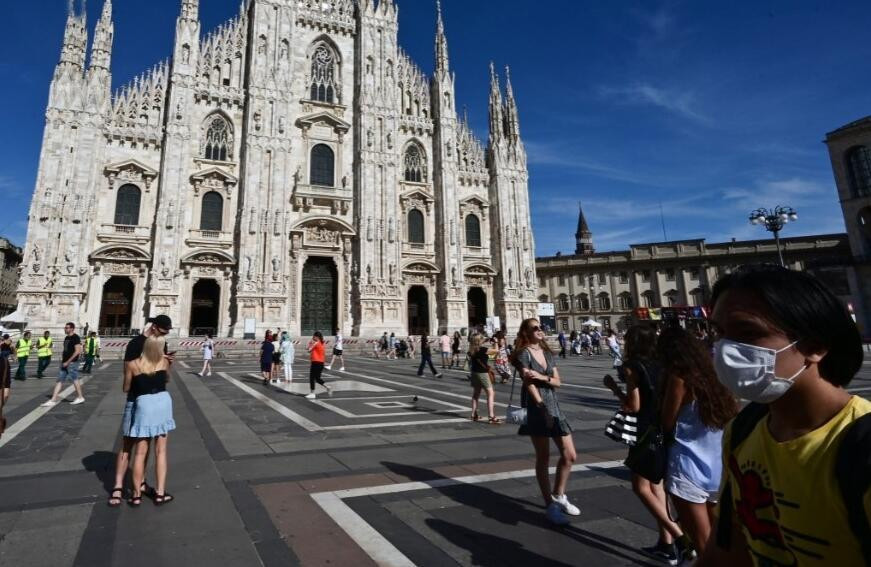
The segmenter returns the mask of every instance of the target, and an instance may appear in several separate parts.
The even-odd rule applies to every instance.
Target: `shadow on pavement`
[[[404,464],[383,461],[382,465],[395,474],[413,481],[429,484],[436,491],[462,506],[479,510],[484,516],[500,523],[515,527],[525,524],[531,527],[556,531],[586,547],[637,565],[654,565],[639,558],[637,550],[618,541],[574,527],[570,525],[563,528],[552,526],[545,518],[541,508],[527,500],[515,498],[477,484],[441,484],[450,479],[430,469]],[[540,555],[525,549],[521,543],[480,532],[436,518],[426,519],[428,526],[456,545],[472,552],[474,565],[539,564],[543,561],[548,565],[559,567],[567,564]],[[521,533],[530,533],[528,529],[524,528]]]
[[[94,473],[101,482],[106,492],[112,491],[114,483],[114,466],[115,454],[107,451],[97,451],[82,459],[82,464],[87,471]]]

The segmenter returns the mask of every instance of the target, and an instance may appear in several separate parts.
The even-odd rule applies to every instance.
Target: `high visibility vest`
[[[32,341],[30,340],[19,339],[17,345],[16,352],[16,356],[20,358],[28,357],[31,351]]]
[[[85,354],[90,355],[95,355],[97,347],[97,338],[87,338],[85,342]]]
[[[40,337],[37,341],[38,357],[40,358],[47,357],[51,357],[52,353],[52,345],[53,343],[51,338]]]

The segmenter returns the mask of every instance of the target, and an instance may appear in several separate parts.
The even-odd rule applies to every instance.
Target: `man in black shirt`
[[[152,318],[147,319],[145,328],[142,334],[132,339],[126,347],[124,357],[124,375],[126,375],[128,363],[140,358],[146,341],[149,336],[163,337],[169,334],[172,329],[172,323],[171,318],[165,315],[159,315]],[[135,440],[128,437],[123,437],[122,447],[116,457],[115,484],[108,500],[109,507],[116,507],[122,505],[124,480],[129,466],[131,453]],[[139,487],[143,494],[150,497],[151,489],[143,482],[144,487]],[[167,353],[166,344],[164,348],[167,360],[172,363],[173,357]],[[145,458],[147,463],[148,454]]]
[[[65,337],[63,345],[62,363],[51,399],[41,405],[44,407],[52,407],[60,401],[58,397],[65,382],[69,381],[73,383],[77,396],[71,403],[71,405],[76,405],[84,403],[83,391],[78,374],[79,368],[79,359],[82,353],[82,345],[80,337],[75,332],[76,327],[74,323],[70,322],[65,325]]]

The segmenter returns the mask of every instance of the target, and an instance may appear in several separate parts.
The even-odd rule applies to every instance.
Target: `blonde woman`
[[[145,339],[141,356],[126,365],[123,390],[129,394],[122,422],[123,437],[133,439],[133,490],[129,503],[133,507],[138,507],[142,501],[142,488],[145,484],[145,467],[150,439],[154,439],[156,490],[153,495],[155,504],[160,506],[173,500],[173,496],[166,492],[167,458],[167,434],[176,428],[172,413],[172,400],[166,388],[169,378],[169,362],[165,356],[165,339],[160,336],[150,336]]]

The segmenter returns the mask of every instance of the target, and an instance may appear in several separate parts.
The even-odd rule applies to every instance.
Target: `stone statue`
[[[252,259],[250,255],[245,256],[245,272],[247,281],[252,279]]]

